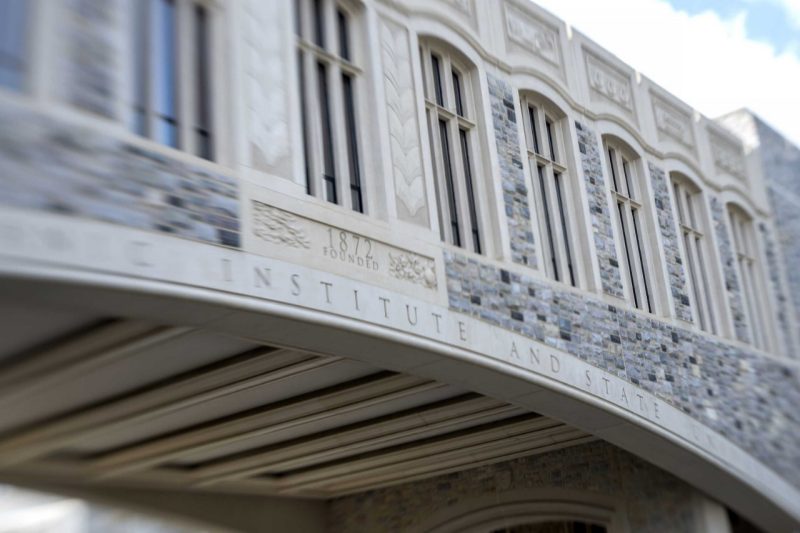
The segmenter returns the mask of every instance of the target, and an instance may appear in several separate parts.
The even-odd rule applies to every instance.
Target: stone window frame
[[[482,187],[477,178],[483,167],[479,128],[483,108],[478,104],[479,93],[475,87],[478,74],[477,67],[462,54],[452,47],[433,38],[419,36],[419,54],[423,92],[423,99],[433,174],[441,240],[470,252],[486,255],[489,250],[489,244],[486,237],[488,228],[481,217],[484,210]],[[440,94],[434,79],[433,60],[434,56],[439,61]],[[454,73],[460,81],[461,92],[457,96],[454,83]],[[446,131],[448,141],[443,145],[440,131]],[[449,175],[445,165],[449,161]],[[438,128],[433,127],[433,123],[440,124]]]
[[[710,249],[713,242],[712,223],[705,193],[695,180],[677,170],[669,173],[670,192],[680,244],[681,253],[688,283],[694,324],[699,330],[722,337],[724,328],[724,317],[719,304],[719,295],[714,293],[711,281],[714,272],[712,262],[714,256]]]
[[[363,7],[360,2],[348,0],[297,0],[294,4],[294,38],[300,100],[302,143],[305,166],[305,185],[307,194],[325,201],[362,214],[368,213],[370,201],[367,194],[364,132],[366,112],[364,102],[369,95],[365,85],[367,57],[363,44],[364,20]],[[341,29],[346,28],[347,38],[342,40]],[[326,77],[320,77],[323,68]]]
[[[127,128],[132,134],[166,148],[219,164],[225,159],[226,147],[222,105],[223,101],[221,77],[224,54],[222,50],[224,26],[223,19],[224,10],[219,0],[167,0],[175,10],[174,48],[176,55],[173,59],[174,77],[174,116],[177,138],[175,145],[163,142],[155,136],[157,116],[151,51],[150,26],[153,6],[151,2],[127,1],[123,9],[123,19],[133,21],[142,16],[140,24],[145,24],[146,30],[137,34],[137,23],[129,24],[121,46],[124,51],[122,82],[125,103],[123,117]],[[205,12],[205,23],[208,34],[205,47],[198,47],[198,8]],[[210,147],[207,152],[200,149],[201,144],[197,139],[205,134],[209,139]],[[205,70],[200,72],[199,49],[206,54]],[[137,105],[143,116],[143,127],[137,127]],[[143,102],[136,102],[138,90],[144,90]],[[205,84],[197,84],[198,75],[206,79]],[[145,73],[144,80],[139,74],[138,69]],[[199,103],[199,99],[205,100],[205,105]],[[136,50],[143,50],[142,54],[138,55]]]
[[[519,95],[525,144],[523,151],[527,154],[529,178],[541,246],[542,270],[547,278],[575,287],[584,287],[586,274],[580,266],[584,263],[581,251],[581,240],[578,235],[577,223],[581,213],[581,206],[576,203],[579,196],[575,170],[566,140],[570,138],[567,114],[543,96],[533,91],[522,90]],[[558,208],[558,217],[554,212],[554,208]]]
[[[659,310],[656,264],[660,262],[656,243],[655,230],[651,222],[654,218],[654,212],[651,208],[650,193],[647,188],[645,178],[645,168],[641,156],[621,139],[609,134],[604,134],[602,140],[607,187],[611,198],[616,240],[619,250],[621,270],[627,301],[635,308],[650,314],[657,314]]]
[[[765,351],[775,350],[774,342],[775,336],[769,325],[772,323],[769,304],[765,299],[768,293],[761,252],[758,243],[755,225],[755,218],[739,203],[728,201],[725,206],[725,211],[730,232],[737,277],[741,285],[741,295],[744,302],[744,310],[751,341],[755,347]]]

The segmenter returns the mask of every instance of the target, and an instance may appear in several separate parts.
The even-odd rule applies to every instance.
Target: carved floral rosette
[[[434,261],[431,259],[422,257],[409,253],[402,253],[396,254],[389,253],[390,264],[389,271],[392,276],[398,279],[408,281],[430,289],[435,289],[437,285]]]

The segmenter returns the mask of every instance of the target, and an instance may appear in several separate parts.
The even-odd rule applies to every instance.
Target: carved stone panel
[[[419,128],[410,57],[408,36],[406,30],[384,20],[381,29],[382,55],[384,79],[395,193],[398,217],[403,220],[425,226],[429,225],[427,202],[422,167],[422,158],[419,136]]]
[[[405,249],[394,246],[348,230],[304,217],[253,199],[251,206],[251,226],[256,245],[265,255],[276,256],[321,268],[328,271],[407,290],[413,287],[424,292],[435,291],[438,285],[435,263],[433,258]]]
[[[252,168],[290,178],[290,130],[288,120],[288,110],[287,91],[288,81],[285,49],[288,2],[266,2],[258,0],[248,0],[244,5],[244,76],[246,107],[245,119],[247,125],[249,160]]]
[[[453,8],[461,15],[474,27],[476,23],[474,0],[444,0],[445,3]]]
[[[709,137],[713,159],[716,168],[721,172],[727,173],[744,180],[746,175],[744,158],[742,148],[739,144],[721,135],[709,130]]]
[[[673,105],[658,95],[651,93],[652,106],[659,137],[662,140],[670,139],[676,141],[694,151],[695,144],[694,135],[692,127],[692,118],[689,113]]]
[[[561,53],[559,40],[558,29],[543,21],[513,4],[506,2],[505,9],[506,32],[508,41],[522,50],[538,56],[557,67],[561,68]]]
[[[594,99],[608,101],[633,117],[635,111],[633,97],[633,93],[630,76],[626,73],[590,52],[584,49],[584,57],[589,87]]]

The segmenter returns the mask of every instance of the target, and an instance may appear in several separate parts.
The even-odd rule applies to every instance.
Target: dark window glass
[[[300,93],[300,107],[302,126],[303,147],[306,179],[306,189],[308,194],[314,194],[313,187],[313,182],[311,174],[311,156],[309,142],[308,121],[306,97],[306,83],[304,55],[302,51],[298,51],[298,69]]]
[[[620,190],[618,185],[616,164],[615,151],[609,147],[608,151],[610,170],[611,174],[613,187],[614,191],[619,192]]]
[[[448,198],[450,221],[453,243],[457,246],[462,246],[461,242],[459,217],[458,216],[456,195],[452,168],[449,137],[447,126],[447,122],[443,120],[439,120],[439,125],[441,144],[441,148],[443,156],[443,165],[444,169],[446,190]]]
[[[314,27],[315,31],[314,36],[315,42],[320,48],[325,48],[325,35],[324,16],[324,12],[322,4],[322,0],[312,0],[313,6]]]
[[[327,69],[324,63],[318,62],[317,67],[318,89],[319,97],[320,115],[322,130],[323,164],[323,179],[325,183],[326,191],[326,198],[329,202],[338,203],[336,184],[335,168],[332,133],[330,114],[327,75]]]
[[[617,203],[620,226],[622,233],[622,238],[625,251],[628,275],[634,301],[635,307],[640,308],[640,303],[634,271],[634,267],[630,245],[627,226],[624,212],[625,208],[624,202],[619,202]]]
[[[642,276],[648,313],[653,311],[649,289],[649,285],[646,276],[645,260],[644,253],[642,249],[643,242],[642,242],[640,234],[638,216],[639,218],[639,209],[632,209],[632,219],[634,234],[638,251],[639,260]]]
[[[209,63],[208,44],[210,38],[207,13],[205,7],[196,4],[194,14],[195,18],[196,58],[196,71],[197,75],[196,98],[196,147],[198,155],[210,160],[213,156],[211,132],[210,92]]]
[[[634,199],[634,190],[631,183],[629,166],[627,161],[623,158],[622,161],[622,165],[623,175],[625,179],[625,182],[627,190],[627,194],[628,198]]]
[[[561,178],[560,173],[554,173],[554,183],[556,191],[561,228],[563,234],[566,257],[570,280],[571,285],[575,286],[576,283],[571,252],[571,247],[569,239],[569,233],[566,221],[565,207],[563,197]]]
[[[347,141],[350,170],[350,184],[352,205],[352,209],[359,212],[363,212],[363,205],[358,146],[355,114],[353,81],[351,76],[347,74],[343,74],[342,78],[343,84],[344,108],[346,124]]]
[[[551,161],[556,161],[556,149],[554,141],[554,137],[552,129],[553,126],[551,121],[546,120],[546,129],[548,140],[549,145],[549,149]]]
[[[469,205],[469,212],[474,251],[478,253],[482,251],[481,246],[476,203],[473,186],[471,170],[471,163],[469,153],[468,135],[466,130],[460,129],[459,131],[466,186],[467,198]]]
[[[536,120],[536,108],[530,105],[528,109],[529,113],[529,117],[531,125],[531,132],[534,148],[534,152],[538,154],[542,152],[540,150],[539,135]]]
[[[302,14],[303,16],[302,2],[298,0],[294,4],[295,9],[294,10],[295,32],[298,37],[303,37],[303,21]]]
[[[439,58],[435,55],[431,54],[431,61],[433,73],[434,90],[435,100],[438,105],[442,106],[444,105],[443,86],[442,88],[441,70]]]
[[[337,15],[339,35],[339,51],[340,57],[349,61],[350,59],[349,32],[347,16],[342,10],[338,10]]]
[[[455,101],[456,107],[456,111],[459,116],[466,116],[464,110],[463,102],[462,97],[462,92],[461,81],[460,77],[456,71],[452,71],[452,79],[454,91]]]
[[[27,14],[27,0],[0,0],[0,85],[16,90],[21,90],[24,82],[25,60],[25,49]]]
[[[559,272],[552,225],[550,209],[545,180],[545,168],[541,165],[537,167],[541,194],[542,196],[542,203],[546,228],[546,236],[550,252],[551,262],[555,280],[560,282],[560,274]]]
[[[144,136],[149,136],[150,126],[149,128],[147,111],[149,94],[148,82],[149,78],[148,72],[147,49],[148,44],[147,37],[149,32],[148,15],[148,2],[137,2],[135,6],[133,40],[133,66],[134,72],[133,77],[134,81],[133,88],[133,121],[131,126],[134,133]]]
[[[151,59],[154,71],[154,94],[155,98],[154,107],[156,122],[155,139],[164,144],[174,147],[179,145],[177,122],[177,117],[176,42],[176,13],[174,0],[153,0],[155,5],[152,11],[153,42]]]

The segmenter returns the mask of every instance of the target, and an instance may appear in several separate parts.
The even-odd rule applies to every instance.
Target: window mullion
[[[438,113],[433,108],[428,110],[431,122],[430,126],[432,137],[431,139],[434,157],[433,163],[435,175],[436,189],[440,198],[439,209],[442,225],[442,233],[446,242],[453,243],[457,242],[458,237],[453,231],[452,224],[453,214],[451,210],[447,170],[445,168],[446,163],[443,148],[444,144],[440,127],[441,119]]]
[[[311,175],[312,192],[319,198],[324,199],[326,193],[324,181],[322,177],[324,170],[322,138],[322,127],[317,62],[317,56],[311,52],[303,51],[305,59],[304,63],[305,73],[305,89],[308,123],[308,135],[310,162],[309,167]]]
[[[639,279],[641,284],[643,302],[649,312],[655,312],[655,304],[651,286],[649,282],[650,278],[648,268],[647,255],[645,249],[645,244],[642,225],[641,209],[635,209],[631,206],[630,213],[633,233],[632,238],[635,244],[635,256],[634,260],[637,264],[637,268],[640,275]]]
[[[466,187],[466,176],[464,167],[460,142],[460,129],[457,119],[454,118],[447,121],[448,127],[451,158],[451,162],[453,170],[453,179],[462,238],[462,243],[464,248],[470,250],[474,249],[471,227],[471,222],[470,213]]]
[[[176,44],[176,56],[178,70],[176,78],[176,91],[178,99],[177,105],[179,146],[185,151],[191,153],[196,153],[194,138],[192,134],[194,123],[194,112],[196,108],[195,93],[195,63],[192,56],[196,51],[193,45],[195,28],[192,19],[191,0],[175,0],[177,19]]]
[[[716,333],[714,313],[712,307],[711,295],[705,268],[705,256],[703,248],[703,238],[696,235],[692,237],[693,247],[693,252],[695,255],[698,272],[698,276],[700,279],[700,288],[703,300],[703,305],[705,314],[709,328],[710,333]]]
[[[683,237],[684,255],[687,272],[692,291],[693,301],[693,309],[697,325],[704,330],[706,329],[705,318],[703,314],[698,284],[697,272],[692,251],[692,242],[693,237],[691,232],[685,229],[681,228],[681,232]]]
[[[336,170],[336,181],[338,204],[350,210],[352,206],[349,187],[350,181],[350,166],[347,142],[347,133],[345,125],[344,98],[341,69],[338,63],[332,62],[328,68],[329,105],[330,109],[334,154],[334,163]],[[330,34],[338,34],[336,25],[330,30]],[[337,35],[331,35],[332,40]]]
[[[562,230],[561,219],[561,212],[558,200],[558,196],[555,185],[555,177],[552,165],[545,166],[545,186],[547,189],[548,204],[550,213],[550,226],[554,243],[555,258],[559,274],[560,280],[566,282],[569,278],[569,270],[565,247],[566,240]]]
[[[637,230],[633,219],[635,215],[629,201],[624,206],[624,213],[626,221],[629,245],[631,256],[631,272],[633,280],[636,284],[636,288],[639,301],[639,306],[641,309],[648,310],[647,294],[645,288],[645,276],[642,270],[641,253],[637,236]]]

